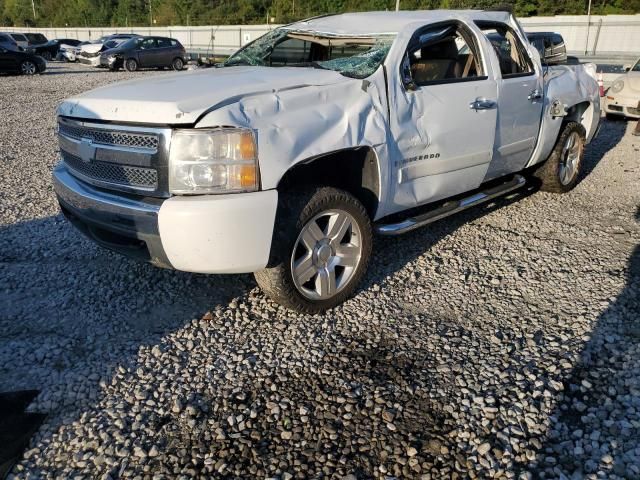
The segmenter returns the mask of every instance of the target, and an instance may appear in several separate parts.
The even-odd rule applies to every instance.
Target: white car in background
[[[626,73],[615,80],[615,81],[607,91],[604,101],[604,110],[607,117],[618,116],[626,117],[636,119],[640,119],[640,59],[638,59],[633,66],[625,66]]]
[[[76,60],[81,63],[96,67],[100,67],[100,55],[102,51],[114,48],[128,40],[135,37],[139,37],[139,35],[133,34],[116,34],[112,35],[104,36],[93,42],[81,46],[79,51],[76,52]]]

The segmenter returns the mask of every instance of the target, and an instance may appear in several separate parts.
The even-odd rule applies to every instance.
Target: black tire
[[[564,193],[569,191],[575,187],[579,180],[581,167],[583,162],[586,133],[584,128],[581,124],[574,122],[569,122],[564,125],[548,160],[535,170],[534,174],[541,182],[540,189],[544,191],[556,193]],[[577,150],[577,156],[572,162],[570,160],[572,156],[569,152],[570,149],[573,153],[573,146],[568,150],[568,145],[571,141],[573,137]],[[570,164],[574,166],[569,167]]]
[[[134,72],[138,70],[138,64],[136,60],[132,58],[125,60],[124,66],[126,70],[130,72]]]
[[[266,268],[254,274],[258,284],[269,297],[278,303],[290,309],[305,313],[318,313],[339,305],[352,295],[366,271],[372,248],[372,225],[367,212],[361,202],[345,191],[330,187],[310,187],[308,191],[296,193],[286,192],[280,195],[279,204],[272,244],[271,258]],[[300,245],[303,230],[319,217],[341,213],[350,218],[351,226],[338,242],[342,246],[350,246],[354,242],[358,244],[359,260],[351,270],[338,266],[333,267],[334,286],[344,282],[330,298],[314,299],[303,293],[304,287],[298,288],[294,279],[293,264]],[[348,245],[340,243],[349,236]],[[307,282],[316,285],[319,277],[314,281]],[[317,257],[312,253],[314,264]],[[329,232],[329,224],[324,228]],[[340,256],[329,257],[334,259]]]
[[[173,70],[178,71],[182,70],[184,67],[184,60],[181,58],[176,58],[172,61],[172,65]]]
[[[24,60],[20,65],[20,70],[23,75],[31,76],[34,75],[39,72],[37,65],[33,62],[29,60]]]

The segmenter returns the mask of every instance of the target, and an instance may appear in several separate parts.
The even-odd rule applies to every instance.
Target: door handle
[[[486,110],[496,108],[497,105],[495,101],[484,99],[486,98],[479,98],[469,104],[470,109],[478,111],[479,110]]]
[[[543,98],[543,96],[542,92],[538,89],[534,89],[528,96],[528,100],[533,102],[535,101]]]

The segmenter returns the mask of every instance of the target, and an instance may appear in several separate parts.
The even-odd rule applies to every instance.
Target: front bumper
[[[122,59],[116,57],[113,61],[109,61],[109,58],[105,56],[101,56],[100,59],[100,66],[104,68],[114,69],[115,68],[120,68],[122,65]]]
[[[91,66],[96,67],[100,66],[100,55],[93,57],[86,57],[81,55],[77,55],[76,60],[80,63]]]
[[[627,97],[611,95],[606,95],[604,99],[604,109],[607,114],[617,115],[636,119],[640,119],[640,110],[639,106],[640,98],[634,99]],[[612,96],[614,99],[608,98]]]
[[[177,196],[167,199],[145,198],[103,190],[89,185],[75,178],[61,162],[53,171],[54,188],[63,213],[77,228],[101,246],[161,267],[201,273],[250,273],[264,268],[268,262],[278,200],[277,190],[240,194],[189,196]]]

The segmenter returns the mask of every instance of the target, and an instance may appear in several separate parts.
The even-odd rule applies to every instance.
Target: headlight
[[[184,194],[246,192],[258,190],[259,184],[259,175],[255,137],[251,130],[231,128],[212,129],[174,130],[171,142],[169,161],[169,188],[172,193]]]
[[[618,93],[623,90],[624,86],[624,81],[622,80],[618,80],[614,82],[610,89],[610,92],[615,94]]]

